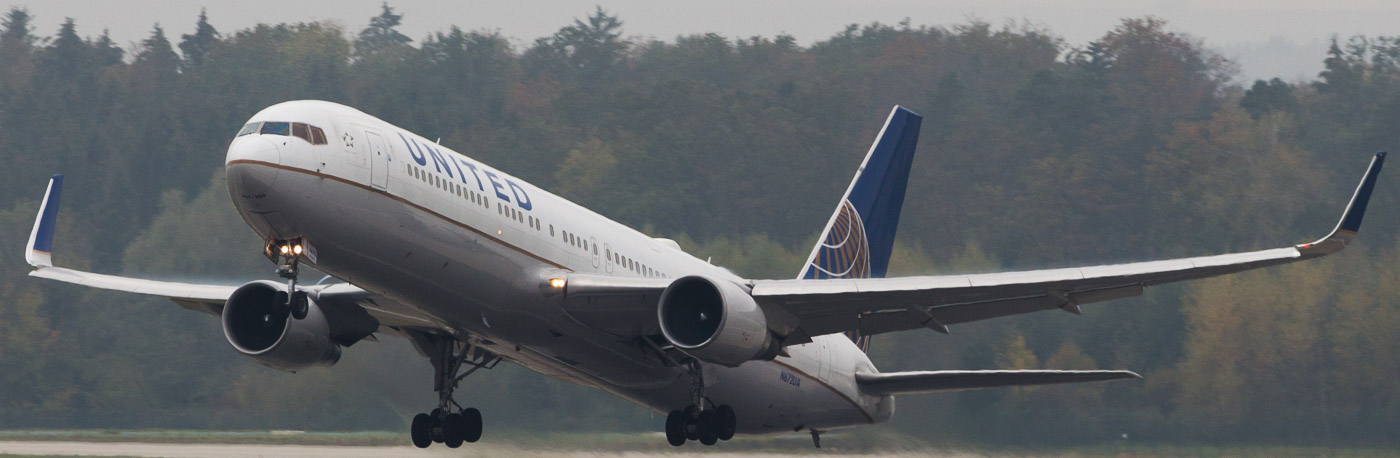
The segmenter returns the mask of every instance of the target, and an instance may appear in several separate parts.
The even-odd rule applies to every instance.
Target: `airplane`
[[[665,440],[677,447],[694,440],[708,446],[735,436],[808,432],[818,448],[822,432],[889,421],[899,395],[1017,386],[1139,379],[1127,370],[950,370],[881,373],[865,353],[871,335],[918,329],[947,333],[956,324],[1047,310],[1081,313],[1081,305],[1141,295],[1147,287],[1317,258],[1343,250],[1356,236],[1386,153],[1376,153],[1335,228],[1314,242],[1261,251],[1100,266],[978,274],[886,278],[922,116],[896,105],[890,113],[795,279],[746,279],[683,251],[673,240],[651,237],[436,143],[355,109],[330,102],[305,100],[275,104],[253,115],[230,142],[224,168],[231,200],[247,225],[266,242],[260,248],[284,281],[256,280],[237,286],[172,282],[98,274],[54,266],[51,255],[63,176],[51,177],[25,252],[32,276],[90,287],[168,298],[184,308],[218,316],[228,343],[239,353],[270,368],[289,372],[336,364],[344,348],[385,335],[404,338],[431,362],[437,406],[412,418],[409,437],[417,448],[439,443],[455,448],[482,438],[481,411],[458,404],[453,392],[464,377],[505,360],[559,380],[601,389],[665,416]],[[299,284],[299,266],[309,265],[343,282]]]

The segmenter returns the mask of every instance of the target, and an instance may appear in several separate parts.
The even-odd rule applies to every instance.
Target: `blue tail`
[[[886,275],[907,185],[909,172],[918,138],[922,117],[900,106],[895,106],[814,248],[798,278],[802,279],[877,278]],[[870,337],[847,333],[863,350],[868,348]]]

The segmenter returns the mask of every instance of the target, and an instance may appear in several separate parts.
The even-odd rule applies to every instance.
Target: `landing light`
[[[566,280],[562,278],[551,278],[548,282],[550,286],[554,288],[561,289],[566,286]]]
[[[287,245],[283,245],[281,247],[280,245],[280,250],[281,254],[285,254],[284,255],[289,253],[290,249]]]
[[[302,245],[298,244],[293,247],[293,252],[298,255],[302,254],[303,250],[303,249]]]

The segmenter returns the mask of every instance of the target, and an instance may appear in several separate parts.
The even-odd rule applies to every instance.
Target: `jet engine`
[[[732,367],[757,359],[772,360],[781,348],[769,330],[764,313],[749,294],[734,283],[697,276],[678,278],[661,293],[658,314],[663,335],[678,349],[700,360]]]
[[[255,281],[243,285],[234,291],[225,304],[222,314],[223,329],[229,343],[240,353],[259,363],[278,370],[293,372],[313,366],[330,366],[339,361],[341,347],[332,340],[327,319],[315,301],[308,298],[308,313],[304,319],[294,319],[285,303],[284,285],[268,281]]]

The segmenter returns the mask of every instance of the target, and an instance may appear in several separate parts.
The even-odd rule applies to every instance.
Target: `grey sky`
[[[875,0],[853,1],[819,0],[711,0],[703,1],[603,0],[579,2],[562,0],[464,1],[458,0],[391,0],[390,5],[405,16],[402,31],[416,40],[454,25],[470,30],[498,30],[522,46],[592,12],[595,3],[623,18],[627,35],[672,41],[679,34],[713,32],[732,37],[789,33],[805,44],[827,38],[851,23],[896,23],[907,17],[916,25],[954,25],[975,17],[998,25],[1008,20],[1025,20],[1046,26],[1075,46],[1098,38],[1124,18],[1151,14],[1168,20],[1171,29],[1196,36],[1241,64],[1244,79],[1279,76],[1289,79],[1316,75],[1330,35],[1400,35],[1400,2],[1389,0],[1347,0],[1320,2],[1313,0],[982,0]],[[173,40],[191,31],[200,8],[207,8],[210,20],[221,32],[228,33],[261,22],[335,21],[353,33],[366,25],[370,17],[377,14],[382,0],[297,1],[277,0],[203,1],[165,0],[0,0],[0,7],[26,6],[36,18],[37,33],[50,36],[65,17],[74,17],[83,35],[96,35],[106,28],[120,44],[135,43],[148,35],[153,23],[161,23]]]

